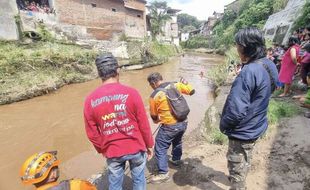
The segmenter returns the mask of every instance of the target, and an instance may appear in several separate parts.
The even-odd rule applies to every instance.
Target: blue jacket
[[[270,75],[263,64],[267,66],[275,82],[278,82],[278,73],[275,64],[267,58],[262,58],[262,59],[251,62],[243,67],[240,73],[234,81],[223,109],[220,124],[220,129],[222,133],[226,134],[229,138],[233,138],[241,140],[255,140],[261,136],[266,130],[268,126],[267,115],[267,110],[272,89],[271,84]]]

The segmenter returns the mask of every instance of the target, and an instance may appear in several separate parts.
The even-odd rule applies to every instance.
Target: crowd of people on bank
[[[310,25],[308,26],[294,31],[293,35],[289,38],[287,46],[280,45],[275,43],[273,47],[267,50],[267,58],[275,63],[279,72],[279,80],[277,84],[277,89],[284,91],[277,97],[290,97],[292,94],[291,88],[293,81],[297,81],[298,86],[302,88],[307,89],[308,85],[307,78],[310,72]],[[292,96],[292,98],[299,98],[302,105],[306,107],[310,107],[310,104],[306,100],[310,100],[310,95],[298,95],[296,96]]]
[[[29,0],[23,1],[25,0],[17,0],[17,3],[19,10],[22,10],[34,12],[38,12],[42,13],[51,14],[55,13],[55,10],[48,5],[48,1],[42,1],[39,3],[35,1],[31,0],[27,1]]]
[[[164,82],[162,75],[157,72],[150,73],[146,80],[150,87],[154,90],[149,99],[151,120],[158,125],[158,131],[154,140],[143,102],[139,92],[135,89],[120,83],[120,67],[115,57],[111,54],[105,54],[97,57],[95,62],[102,84],[87,96],[84,103],[84,117],[86,134],[96,151],[107,158],[107,166],[108,186],[110,190],[122,190],[123,182],[127,161],[131,172],[133,190],[145,190],[147,182],[155,184],[167,182],[170,178],[168,163],[178,166],[182,166],[182,139],[188,125],[187,118],[189,108],[182,94],[189,95],[194,95],[196,90],[182,77],[179,82]],[[297,56],[300,50],[298,38],[292,36],[289,41],[289,47],[284,54],[279,48],[271,51],[282,52],[278,57],[267,55],[263,33],[256,28],[246,28],[240,30],[235,37],[236,46],[242,65],[228,95],[221,116],[219,130],[228,137],[227,167],[229,172],[228,179],[232,190],[246,190],[246,178],[251,166],[252,154],[257,141],[266,131],[268,127],[267,111],[271,95],[279,86],[279,81],[285,85],[291,82],[295,69],[291,64],[297,65]],[[59,170],[59,162],[55,152],[42,152],[33,155],[25,161],[20,171],[21,180],[25,184],[32,184],[39,190],[79,189],[88,190],[96,190],[95,186],[83,180],[67,180],[58,184]],[[147,161],[152,158],[154,153],[157,169],[146,181],[145,170]],[[273,61],[277,59],[281,60],[279,77],[276,65]],[[168,160],[168,150],[172,145],[171,158]],[[294,72],[290,71],[280,71],[284,69],[294,69]],[[310,73],[307,73],[307,81],[310,82]]]

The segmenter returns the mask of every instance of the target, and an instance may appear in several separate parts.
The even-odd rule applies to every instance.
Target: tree
[[[185,32],[186,33],[197,29],[193,26],[191,25],[187,25],[183,27],[182,32]]]
[[[190,26],[191,26],[195,28],[196,29],[198,29],[202,23],[202,21],[200,21],[194,16],[189,15],[185,13],[180,13],[182,14],[178,14],[177,19],[178,25],[183,32],[187,32],[182,30],[186,29],[184,28]]]
[[[292,29],[295,30],[299,28],[309,26],[310,22],[310,1],[307,1],[302,10],[302,13],[294,23],[294,25]]]
[[[153,1],[155,2],[151,2],[150,7],[150,14],[151,29],[152,39],[156,39],[156,38],[159,34],[163,34],[163,33],[162,29],[166,22],[171,19],[171,16],[167,13],[170,8],[167,6],[167,2],[163,1],[164,2]]]

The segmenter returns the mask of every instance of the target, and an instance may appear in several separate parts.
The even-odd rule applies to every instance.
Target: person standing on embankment
[[[152,119],[154,123],[159,123],[159,130],[156,136],[155,141],[155,157],[157,164],[158,174],[151,177],[149,181],[151,183],[160,183],[168,181],[170,178],[168,170],[168,166],[167,151],[172,143],[172,157],[170,161],[173,165],[178,165],[181,163],[182,149],[182,138],[187,128],[188,121],[187,120],[187,114],[189,113],[189,109],[187,103],[182,94],[193,95],[195,91],[190,84],[188,84],[182,77],[180,82],[163,82],[163,78],[161,74],[157,72],[150,74],[147,79],[150,85],[154,91],[151,95],[149,102],[150,102],[150,114]],[[174,104],[175,101],[178,104]]]
[[[145,173],[146,158],[151,158],[153,154],[152,148],[154,143],[149,123],[141,96],[136,90],[132,88],[119,83],[119,69],[118,62],[112,54],[100,56],[96,59],[96,64],[99,75],[102,80],[102,85],[92,92],[85,100],[84,111],[85,127],[88,138],[93,144],[96,150],[107,158],[108,172],[109,190],[121,190],[124,176],[125,164],[128,160],[130,166],[133,183],[133,190],[146,190],[146,184]]]
[[[225,104],[223,110],[220,123],[220,131],[229,137],[229,143],[227,155],[229,175],[229,180],[231,183],[231,190],[246,190],[246,177],[251,164],[252,153],[256,140],[264,134],[268,127],[267,112],[270,97],[276,86],[278,75],[276,67],[273,62],[266,58],[266,53],[265,40],[261,31],[256,28],[248,28],[240,30],[236,35],[235,39],[237,50],[243,66],[242,70],[233,83]]]

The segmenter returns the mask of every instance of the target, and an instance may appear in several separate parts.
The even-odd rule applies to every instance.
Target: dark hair
[[[113,77],[116,77],[118,73],[117,72],[118,67],[118,63],[116,59],[112,54],[108,53],[109,54],[104,54],[97,57],[95,62],[97,68],[98,74],[103,81]]]
[[[249,60],[252,61],[266,56],[266,51],[265,40],[263,36],[263,33],[258,29],[253,27],[249,27],[249,28],[242,29],[238,31],[238,32],[235,36],[235,42],[239,45],[243,47],[243,51],[242,54],[251,59]]]
[[[310,31],[310,25],[306,26],[305,29],[308,29],[306,30]]]
[[[296,44],[300,44],[300,40],[296,37],[294,36],[292,36],[289,38],[288,45],[290,47]]]
[[[151,84],[157,83],[159,81],[163,80],[163,78],[161,74],[157,72],[153,72],[155,73],[151,73],[147,78],[148,82]]]
[[[309,54],[310,52],[310,43],[305,44],[302,48],[305,49]]]
[[[268,51],[273,51],[273,47],[272,49],[271,47],[266,50]]]
[[[307,77],[310,77],[310,72],[308,72],[307,75]]]

